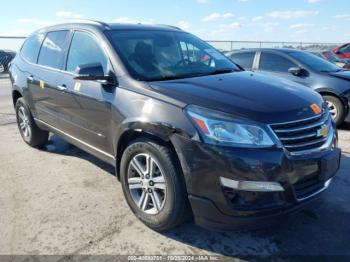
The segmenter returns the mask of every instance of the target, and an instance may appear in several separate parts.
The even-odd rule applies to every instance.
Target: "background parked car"
[[[15,52],[8,50],[0,50],[0,73],[7,72],[8,72],[8,70],[9,64],[15,56],[16,54]]]
[[[311,51],[309,52],[320,57],[334,64],[335,64],[341,68],[348,69],[350,69],[350,59],[341,59],[335,54],[331,51]]]
[[[350,59],[350,43],[346,43],[348,44],[345,44],[339,47],[334,48],[333,51],[339,58],[344,59]]]
[[[307,52],[294,49],[251,49],[229,52],[231,53],[225,54],[235,62],[247,70],[252,70],[285,78],[309,87],[320,93],[327,103],[333,118],[337,125],[342,124],[344,120],[350,123],[349,105],[350,107],[350,71],[346,71],[327,61]]]

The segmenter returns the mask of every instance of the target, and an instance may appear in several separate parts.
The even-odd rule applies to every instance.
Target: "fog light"
[[[232,188],[237,190],[248,191],[265,192],[269,192],[284,191],[283,187],[277,182],[270,182],[250,181],[238,181],[222,177],[220,177],[220,179],[221,185],[227,187]]]

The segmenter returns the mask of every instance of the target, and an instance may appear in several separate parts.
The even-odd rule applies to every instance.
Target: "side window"
[[[350,51],[350,45],[347,45],[343,47],[339,50],[344,53],[349,53]]]
[[[100,63],[103,67],[105,75],[107,72],[108,60],[104,53],[102,49],[93,36],[88,33],[78,31],[74,33],[69,52],[67,61],[66,70],[70,72],[74,72],[79,65],[94,63]]]
[[[288,72],[288,70],[292,67],[296,67],[296,66],[293,62],[282,56],[277,54],[262,52],[260,58],[260,62],[259,69],[262,70],[269,71],[284,72]]]
[[[55,32],[51,32],[47,34],[40,51],[38,62],[38,64],[47,66],[58,69],[61,69],[62,67],[63,62],[65,54],[65,47],[69,33],[69,31],[57,31]]]
[[[28,61],[32,63],[36,63],[38,54],[43,40],[44,36],[40,34],[36,35],[34,35],[27,38],[22,47],[20,52],[23,57]]]
[[[252,69],[253,64],[255,56],[255,52],[244,52],[242,53],[235,53],[230,56],[230,57],[235,63],[239,65],[245,69]]]

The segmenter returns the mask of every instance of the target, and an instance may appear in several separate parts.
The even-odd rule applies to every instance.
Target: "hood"
[[[274,123],[292,121],[304,118],[311,117],[315,115],[309,106],[314,103],[321,107],[323,102],[321,96],[317,93],[306,87],[284,79],[245,71],[225,74],[200,77],[189,78],[178,80],[150,82],[150,86],[158,92],[187,104],[192,104],[228,113],[240,117],[263,123]]]
[[[338,72],[333,72],[327,73],[330,75],[334,77],[341,78],[341,79],[350,80],[350,71],[340,71]]]

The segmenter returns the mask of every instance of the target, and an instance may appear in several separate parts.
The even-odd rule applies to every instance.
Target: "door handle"
[[[29,82],[33,82],[34,80],[34,79],[33,75],[31,75],[27,77],[27,79]]]
[[[67,90],[67,89],[66,85],[62,84],[64,85],[58,85],[57,88],[58,90],[63,91]]]

